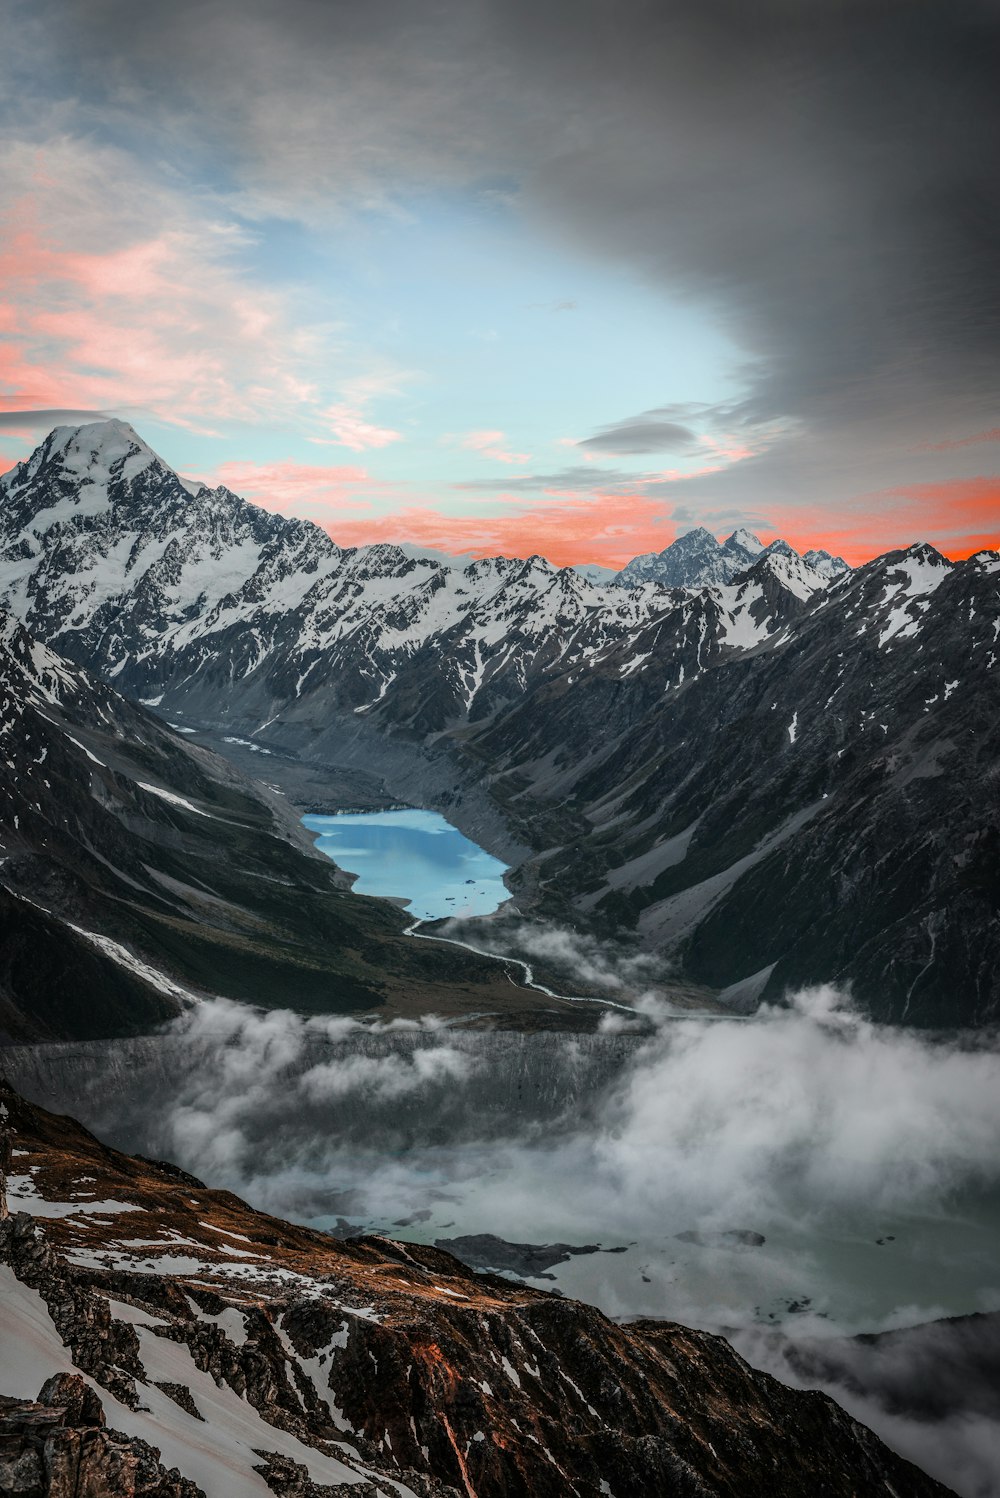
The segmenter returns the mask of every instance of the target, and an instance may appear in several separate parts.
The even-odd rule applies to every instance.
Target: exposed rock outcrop
[[[362,1488],[420,1498],[596,1498],[609,1492],[620,1498],[815,1498],[858,1498],[893,1491],[911,1498],[944,1498],[946,1490],[898,1457],[823,1394],[797,1392],[750,1368],[724,1339],[663,1322],[616,1325],[592,1308],[467,1269],[441,1250],[374,1237],[343,1242],[266,1217],[230,1195],[194,1185],[170,1169],[108,1150],[71,1121],[26,1104],[7,1088],[2,1095],[16,1145],[18,1212],[0,1227],[0,1260],[12,1313],[3,1335],[7,1385],[18,1362],[20,1326],[31,1327],[33,1358],[41,1345],[63,1379],[45,1389],[66,1414],[38,1415],[36,1404],[19,1403],[11,1418],[13,1471],[22,1460],[32,1481],[53,1430],[102,1430],[96,1400],[110,1401],[124,1435],[51,1437],[129,1475],[134,1487],[40,1489],[57,1497],[127,1493],[193,1498],[196,1483],[214,1498],[221,1461],[247,1494],[271,1492],[301,1498]],[[176,1465],[190,1486],[160,1464]]]

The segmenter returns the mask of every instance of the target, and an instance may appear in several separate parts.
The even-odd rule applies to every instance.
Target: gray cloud
[[[778,0],[748,8],[737,0],[628,0],[612,9],[596,0],[485,0],[414,7],[389,0],[372,7],[259,0],[205,7],[188,0],[155,0],[139,12],[125,0],[96,0],[67,12],[67,34],[89,81],[121,109],[126,78],[133,100],[157,112],[194,108],[186,128],[234,153],[233,167],[247,188],[302,196],[347,182],[370,194],[422,177],[439,181],[508,170],[531,211],[601,252],[625,259],[652,277],[716,300],[755,362],[747,413],[771,416],[812,407],[818,398],[849,408],[866,400],[876,376],[898,387],[974,356],[973,381],[995,366],[998,308],[996,159],[1000,145],[1000,114],[992,62],[1000,19],[985,0],[817,0],[806,8]]]
[[[777,1335],[747,1328],[735,1338],[738,1350],[754,1365],[795,1386],[822,1389],[907,1458],[966,1498],[992,1498],[1000,1489],[1000,1400],[997,1383],[999,1318],[995,1315],[937,1320],[872,1339]]]
[[[685,451],[696,443],[696,436],[688,427],[668,418],[663,409],[653,409],[638,416],[602,427],[594,436],[582,440],[576,445],[581,448],[616,455]]]
[[[886,1439],[972,1498],[984,1498],[999,1469],[995,1383],[989,1404],[976,1396],[976,1365],[948,1331],[868,1348],[816,1338],[913,1325],[945,1314],[942,1297],[997,1310],[1000,1296],[988,1250],[1000,1184],[1000,1054],[994,1037],[973,1045],[869,1023],[842,994],[820,987],[745,1021],[677,1019],[653,999],[642,1002],[645,1031],[631,1034],[619,1016],[596,1038],[501,1035],[426,1022],[367,1026],[345,1019],[257,1011],[225,1001],[205,1002],[176,1023],[157,1054],[113,1087],[90,1086],[84,1117],[115,1144],[177,1163],[277,1214],[330,1225],[341,1215],[383,1231],[425,1220],[427,1236],[490,1232],[512,1241],[632,1244],[629,1254],[576,1260],[564,1287],[616,1315],[654,1314],[735,1334],[745,1355],[784,1378],[827,1387]],[[649,981],[648,970],[556,928],[507,932],[518,948],[619,992]],[[761,1319],[793,1298],[812,1309],[785,1319],[782,1331],[802,1344],[801,1353],[761,1330]],[[757,1230],[767,1241],[743,1252],[713,1245],[713,1238],[735,1227]],[[910,1407],[930,1389],[941,1407],[921,1418]]]
[[[225,0],[208,8],[189,0],[92,0],[82,8],[48,0],[36,89],[71,76],[87,122],[120,133],[124,122],[150,157],[183,150],[250,215],[278,214],[326,223],[351,204],[377,208],[410,191],[468,185],[503,195],[539,228],[676,296],[696,299],[734,342],[734,371],[745,392],[731,414],[748,429],[779,419],[789,427],[760,458],[693,481],[689,499],[773,506],[877,489],[886,470],[920,477],[919,443],[963,440],[995,422],[1000,341],[1000,212],[995,162],[1000,152],[1000,96],[994,74],[1000,15],[991,0],[774,0],[747,7],[741,0],[627,0],[611,8],[597,0],[448,0],[420,7],[389,0],[370,6],[300,0]],[[947,472],[972,472],[975,448],[944,455]],[[636,431],[624,453],[663,438]]]
[[[534,494],[546,491],[589,491],[612,492],[617,490],[635,492],[654,480],[622,469],[615,469],[595,464],[569,467],[555,471],[513,475],[501,475],[495,478],[463,481],[453,484],[454,489],[465,492],[493,492]]]
[[[387,1169],[398,1184],[401,1159],[387,1160],[403,1119],[412,1191],[420,1192],[423,1152],[446,1144],[450,1170],[470,1146],[488,1136],[509,1152],[503,1169],[530,1183],[533,1199],[499,1197],[486,1211],[508,1215],[509,1236],[522,1236],[547,1201],[576,1220],[636,1236],[675,1228],[773,1221],[789,1231],[838,1231],[844,1217],[871,1226],[894,1214],[944,1213],[958,1192],[993,1191],[1000,1185],[1000,1051],[988,1041],[976,1048],[870,1023],[840,993],[822,986],[791,997],[788,1008],[766,1008],[750,1021],[678,1019],[653,996],[639,1001],[647,1031],[604,1077],[585,1110],[572,1082],[581,1053],[569,1038],[560,1049],[568,1071],[545,1088],[545,1108],[563,1092],[566,1115],[537,1133],[528,1104],[513,1114],[482,1108],[503,1039],[429,1022],[368,1026],[347,1019],[264,1012],[221,1000],[204,1002],[172,1026],[171,1065],[138,1083],[133,1126],[145,1131],[144,1145],[278,1210],[291,1210],[286,1193],[292,1184],[315,1192],[307,1212],[318,1213],[330,1183],[347,1175],[379,1196],[378,1174]],[[614,955],[557,928],[508,932],[515,948],[552,961],[620,994],[650,982],[648,958],[621,967]],[[124,1099],[116,1093],[93,1104],[108,1110],[101,1126],[122,1138],[113,1120]],[[836,1279],[836,1265],[825,1261],[807,1272]],[[525,1063],[517,1037],[509,1043],[517,1068]],[[153,1107],[148,1089],[168,1089]],[[570,1156],[586,1167],[566,1173]]]
[[[21,428],[25,426],[50,428],[64,424],[68,425],[104,419],[106,413],[99,411],[75,409],[36,409],[0,412],[0,431]]]

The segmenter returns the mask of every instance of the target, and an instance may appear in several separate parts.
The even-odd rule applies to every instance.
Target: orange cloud
[[[205,482],[211,487],[221,484],[266,509],[276,512],[285,512],[325,522],[331,507],[356,509],[370,509],[370,501],[357,494],[358,486],[374,487],[365,468],[350,465],[332,466],[304,465],[289,458],[268,463],[233,461],[220,465]]]
[[[797,550],[820,547],[841,555],[854,565],[886,551],[926,539],[952,559],[967,557],[982,549],[996,549],[1000,544],[1000,477],[981,476],[904,485],[859,496],[844,507],[843,517],[834,523],[828,510],[819,505],[782,511],[781,533]]]
[[[480,509],[452,515],[430,504],[413,504],[402,487],[374,480],[364,467],[304,465],[288,459],[273,463],[231,462],[218,469],[213,478],[269,509],[302,515],[322,525],[340,546],[405,541],[453,554],[526,556],[538,553],[561,567],[591,561],[618,568],[639,553],[661,550],[697,520],[679,525],[665,508],[662,498],[638,494],[546,490],[547,502],[533,504],[515,496],[501,496],[502,513],[489,514]],[[764,542],[781,535],[800,551],[822,547],[858,565],[881,552],[927,539],[953,559],[1000,545],[1000,479],[981,478],[906,486],[857,497],[834,526],[829,510],[819,506],[783,510],[774,527],[754,526]],[[496,499],[481,502],[493,508]]]
[[[394,514],[358,520],[332,519],[326,523],[330,534],[341,545],[360,545],[375,541],[410,542],[455,554],[526,556],[539,553],[560,567],[592,561],[619,568],[639,552],[662,549],[675,537],[675,528],[664,515],[662,503],[639,495],[614,495],[575,496],[558,503],[525,507],[518,505],[502,515],[452,516],[435,509],[410,506]]]

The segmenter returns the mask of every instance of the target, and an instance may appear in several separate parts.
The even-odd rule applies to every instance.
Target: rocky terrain
[[[171,1166],[111,1152],[74,1123],[26,1103],[4,1085],[0,1097],[5,1197],[0,1222],[0,1485],[27,1498],[95,1498],[118,1493],[177,1498],[355,1493],[410,1498],[505,1498],[509,1495],[722,1498],[947,1494],[948,1490],[903,1461],[823,1394],[793,1390],[748,1366],[723,1339],[664,1322],[617,1326],[587,1307],[492,1276],[472,1274],[442,1250],[371,1238],[343,1242],[269,1218]]]
[[[112,681],[127,694],[170,709],[215,701],[220,716],[238,715],[265,690],[275,703],[314,700],[362,718],[372,713],[421,733],[482,719],[556,666],[580,666],[674,608],[677,601],[656,584],[632,589],[597,586],[571,569],[557,569],[540,557],[486,559],[458,569],[384,544],[343,551],[318,526],[265,512],[224,489],[187,486],[124,422],[56,429],[30,459],[0,478],[0,600],[47,644]],[[783,545],[761,553],[761,582],[714,597],[713,632],[722,647],[766,638],[781,623],[766,606],[785,590],[802,600],[828,580]]]
[[[405,939],[406,919],[389,904],[352,895],[347,878],[315,851],[285,799],[241,775],[224,759],[188,741],[155,716],[37,643],[11,616],[0,614],[0,906],[4,935],[0,948],[0,1036],[8,1041],[109,1036],[147,1031],[202,993],[322,1013],[491,1010],[531,1016],[539,997],[514,987],[501,967],[469,953]]]
[[[743,528],[737,530],[722,544],[705,528],[698,528],[680,537],[658,553],[648,553],[635,557],[615,575],[614,582],[629,588],[651,582],[667,587],[701,587],[731,583],[765,554],[778,554],[794,558],[796,554],[786,541],[778,540],[765,547],[755,535]],[[809,550],[801,559],[808,568],[829,580],[850,570],[846,561],[821,550]]]
[[[706,594],[687,606],[687,629],[656,629],[601,661],[580,681],[556,674],[519,706],[462,738],[463,750],[493,773],[492,792],[518,826],[534,825],[540,853],[520,870],[549,910],[584,914],[608,931],[635,927],[649,946],[675,953],[688,977],[724,990],[729,1001],[749,1006],[795,985],[825,980],[850,985],[879,1018],[929,1025],[988,1024],[1000,1013],[1000,811],[995,770],[1000,747],[1000,556],[987,552],[955,565],[924,545],[886,555],[843,577],[787,619],[783,632],[757,649],[730,655],[698,650],[697,610],[711,607]]]
[[[724,543],[695,531],[607,587],[543,561],[495,558],[456,568],[385,545],[343,552],[317,527],[263,512],[227,491],[187,486],[122,422],[56,429],[31,458],[0,480],[0,599],[45,641],[183,726],[242,743],[301,799],[315,799],[296,765],[379,776],[392,797],[440,810],[489,850],[518,866],[512,880],[520,908],[605,935],[623,933],[672,962],[678,975],[745,1009],[805,982],[846,983],[878,1017],[927,1026],[987,1025],[1000,1010],[1000,811],[996,789],[1000,556],[990,551],[956,564],[924,545],[890,553],[852,572],[834,558],[736,532]]]

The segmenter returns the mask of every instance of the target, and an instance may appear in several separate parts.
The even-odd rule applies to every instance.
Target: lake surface
[[[349,873],[356,874],[355,893],[404,900],[408,911],[418,920],[433,920],[453,916],[483,916],[493,912],[510,897],[502,879],[508,866],[478,847],[436,812],[416,809],[304,817],[303,824],[316,835],[316,847]]]

